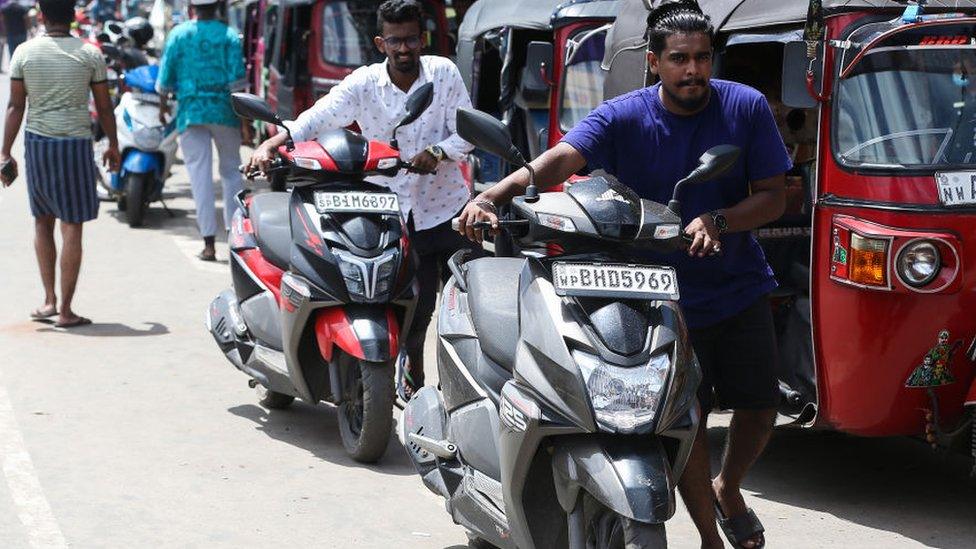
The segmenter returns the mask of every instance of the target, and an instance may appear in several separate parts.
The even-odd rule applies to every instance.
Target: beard
[[[679,88],[695,85],[703,86],[705,91],[699,97],[681,97],[662,83],[662,88],[669,98],[685,111],[695,112],[701,110],[707,103],[710,97],[710,88],[706,79],[690,79],[688,80],[679,82],[677,86]]]
[[[412,55],[407,58],[391,58],[390,60],[393,66],[398,72],[405,73],[416,73],[419,69],[419,56],[414,56]]]

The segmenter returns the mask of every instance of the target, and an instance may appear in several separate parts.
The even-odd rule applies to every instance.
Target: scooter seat
[[[290,196],[288,192],[269,192],[255,195],[249,209],[252,226],[254,231],[255,239],[262,254],[268,261],[282,269],[288,269],[290,261],[291,235],[289,211],[288,207]]]
[[[472,260],[466,264],[466,279],[468,291],[468,303],[474,328],[479,340],[482,351],[491,359],[510,372],[513,368],[517,342],[519,333],[519,276],[525,264],[526,259],[489,257]]]

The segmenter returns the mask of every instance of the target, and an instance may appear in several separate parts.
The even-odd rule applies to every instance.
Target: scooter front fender
[[[399,351],[399,323],[393,309],[388,306],[378,306],[347,304],[347,305],[322,308],[317,314],[315,326],[316,339],[322,356],[328,361],[332,361],[336,346],[346,353],[358,359],[373,362],[385,362],[396,357]]]
[[[552,465],[557,497],[564,510],[569,514],[575,507],[582,489],[611,510],[627,518],[646,523],[660,523],[669,519],[675,512],[674,481],[667,455],[658,438],[652,436],[636,437],[585,434],[554,438]]]
[[[122,163],[121,170],[122,175],[129,173],[157,173],[163,168],[159,153],[142,151],[137,149],[132,149],[126,153]]]

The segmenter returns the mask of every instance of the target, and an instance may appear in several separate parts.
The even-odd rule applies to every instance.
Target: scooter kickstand
[[[175,214],[172,213],[172,212],[167,206],[165,202],[161,197],[159,201],[160,202],[165,212],[167,213],[170,218],[175,218]]]

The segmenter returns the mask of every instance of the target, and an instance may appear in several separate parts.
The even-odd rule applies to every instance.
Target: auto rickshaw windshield
[[[967,43],[949,47],[897,46],[881,47],[868,51],[847,77],[839,81],[836,98],[837,102],[833,147],[839,161],[849,167],[872,169],[923,169],[976,164],[976,46]]]

